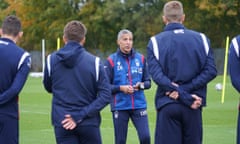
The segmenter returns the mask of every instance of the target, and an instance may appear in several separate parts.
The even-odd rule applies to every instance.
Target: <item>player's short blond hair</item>
[[[163,14],[167,19],[170,22],[177,21],[181,21],[183,14],[184,16],[183,6],[181,2],[179,1],[171,1],[167,2],[164,6],[163,10]]]

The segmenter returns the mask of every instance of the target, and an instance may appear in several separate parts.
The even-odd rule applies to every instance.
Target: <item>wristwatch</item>
[[[139,89],[144,90],[144,83],[140,83],[139,88]]]

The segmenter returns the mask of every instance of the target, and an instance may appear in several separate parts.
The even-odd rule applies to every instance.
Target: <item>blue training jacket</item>
[[[212,51],[210,48],[209,39],[202,33],[196,32],[185,28],[182,24],[178,23],[171,23],[165,26],[164,31],[152,37],[149,42],[147,48],[147,58],[149,66],[149,70],[153,80],[158,86],[155,99],[155,103],[158,110],[163,106],[169,103],[177,102],[181,102],[191,107],[193,100],[190,94],[195,94],[203,98],[203,102],[202,103],[204,107],[206,104],[206,99],[207,83],[217,76],[217,72]],[[171,99],[164,94],[169,91],[173,91],[176,90],[179,92],[180,96],[178,101]],[[172,82],[178,83],[179,87],[172,85]]]
[[[146,99],[145,98],[144,91],[142,90],[135,91],[133,94],[126,94],[120,91],[120,85],[134,85],[138,82],[144,82],[144,88],[148,90],[151,86],[151,82],[150,77],[146,63],[146,61],[143,55],[139,53],[134,51],[134,49],[131,50],[131,54],[127,55],[123,53],[118,48],[117,52],[114,53],[109,56],[105,64],[106,68],[105,68],[107,73],[110,80],[112,92],[113,95],[111,101],[111,109],[112,111],[117,110],[127,110],[145,108],[147,107]]]
[[[240,73],[240,60],[239,49],[240,39],[240,35],[237,36],[232,39],[232,40],[230,45],[228,63],[229,61],[229,72],[232,84],[235,89],[239,92],[240,92],[240,77],[239,79]]]
[[[19,47],[11,40],[6,38],[0,38],[0,76],[1,74],[0,81],[0,116],[9,116],[15,118],[19,118],[18,100],[19,94],[23,87],[27,79],[27,77],[29,73],[31,65],[31,61],[30,54]]]
[[[53,125],[58,126],[62,126],[61,122],[66,114],[70,114],[76,122],[77,122],[81,125],[88,125],[99,126],[101,121],[100,116],[100,110],[109,103],[111,95],[110,87],[104,70],[104,67],[100,61],[100,59],[87,52],[79,43],[73,41],[69,41],[64,47],[48,56],[44,72],[44,77],[43,82],[45,89],[49,92],[53,93],[52,104],[52,121]]]

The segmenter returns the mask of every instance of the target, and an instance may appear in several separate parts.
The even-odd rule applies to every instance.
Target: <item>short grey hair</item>
[[[117,38],[119,40],[123,34],[129,34],[133,36],[132,32],[130,30],[126,29],[123,29],[119,31]]]

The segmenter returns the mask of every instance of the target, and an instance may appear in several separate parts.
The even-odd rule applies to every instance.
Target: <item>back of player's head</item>
[[[168,21],[172,22],[173,21],[181,21],[183,14],[184,16],[183,6],[181,2],[177,1],[171,1],[167,2],[164,6],[163,10],[163,14],[168,20]]]
[[[87,30],[84,24],[79,21],[75,20],[68,22],[66,26],[64,28],[64,35],[65,39],[67,39],[69,41],[74,41],[79,42],[83,40],[84,39],[87,32]]]
[[[2,34],[13,36],[14,36],[14,37],[18,35],[21,30],[21,23],[19,19],[15,16],[13,15],[9,15],[11,16],[7,16],[2,23]]]

